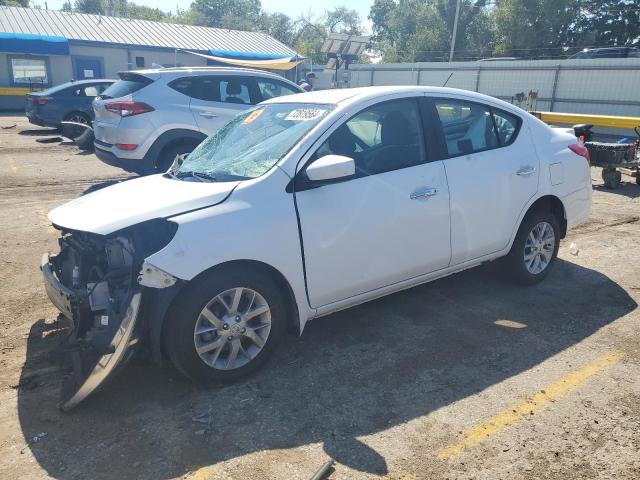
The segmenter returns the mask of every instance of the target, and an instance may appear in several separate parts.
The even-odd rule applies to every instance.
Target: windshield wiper
[[[213,175],[205,172],[195,171],[179,171],[172,175],[179,179],[190,177],[195,178],[203,182],[210,181],[208,182],[216,181],[216,177]]]

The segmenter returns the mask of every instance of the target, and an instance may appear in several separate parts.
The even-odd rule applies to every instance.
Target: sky
[[[318,0],[315,2],[298,2],[294,0],[261,0],[263,9],[271,13],[276,12],[284,13],[294,19],[300,16],[301,12],[307,14],[310,10],[314,16],[321,16],[325,10],[331,9],[338,6],[346,6],[351,9],[358,11],[364,26],[368,29],[369,25],[367,18],[373,0]],[[132,0],[136,3],[158,8],[165,11],[176,11],[176,6],[185,9],[189,7],[192,1],[160,0]],[[53,9],[60,9],[65,0],[46,0],[48,8]],[[45,4],[45,0],[30,0],[32,5],[38,5],[44,8]]]

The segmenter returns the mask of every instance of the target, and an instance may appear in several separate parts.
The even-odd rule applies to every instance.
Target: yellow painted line
[[[37,208],[36,211],[37,216],[38,216],[48,229],[50,233],[56,236],[58,236],[58,232],[52,225],[48,218],[48,216],[46,212],[41,208]]]
[[[438,459],[445,460],[460,455],[464,450],[486,440],[526,417],[532,412],[543,408],[549,403],[565,395],[586,381],[606,368],[619,362],[623,355],[623,352],[611,352],[595,359],[578,370],[574,371],[557,381],[549,385],[533,396],[506,409],[468,431],[458,442],[445,448],[438,453]]]
[[[529,112],[546,123],[574,125],[577,124],[591,124],[595,126],[624,129],[632,129],[636,127],[640,127],[640,117],[630,117],[618,116],[598,115],[578,114],[554,112]]]
[[[14,159],[10,159],[9,162],[10,169],[14,174],[17,173],[18,169],[17,165]]]
[[[17,87],[0,87],[0,96],[23,96],[29,93],[30,89],[29,88]]]

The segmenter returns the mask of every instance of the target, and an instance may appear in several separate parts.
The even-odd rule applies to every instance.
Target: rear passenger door
[[[497,252],[507,247],[512,233],[523,209],[537,191],[538,183],[539,162],[528,131],[522,127],[523,120],[518,116],[484,104],[452,98],[433,97],[429,105],[439,140],[440,156],[444,161],[450,196],[451,214],[451,266]]]
[[[197,123],[199,130],[208,136],[224,125],[238,113],[248,109],[260,100],[254,80],[250,77],[203,76],[194,78],[194,89],[191,96],[190,106]]]

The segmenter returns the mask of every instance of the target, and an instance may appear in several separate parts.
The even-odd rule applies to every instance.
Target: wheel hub
[[[526,240],[524,251],[524,260],[525,266],[530,273],[534,274],[538,274],[545,270],[551,262],[555,248],[555,234],[552,226],[547,222],[541,222],[533,227]]]
[[[263,348],[269,336],[271,325],[271,313],[270,308],[265,299],[257,292],[249,288],[237,287],[223,292],[215,296],[202,310],[195,325],[194,334],[194,345],[197,353],[203,362],[214,369],[229,370],[239,368],[251,361]]]

